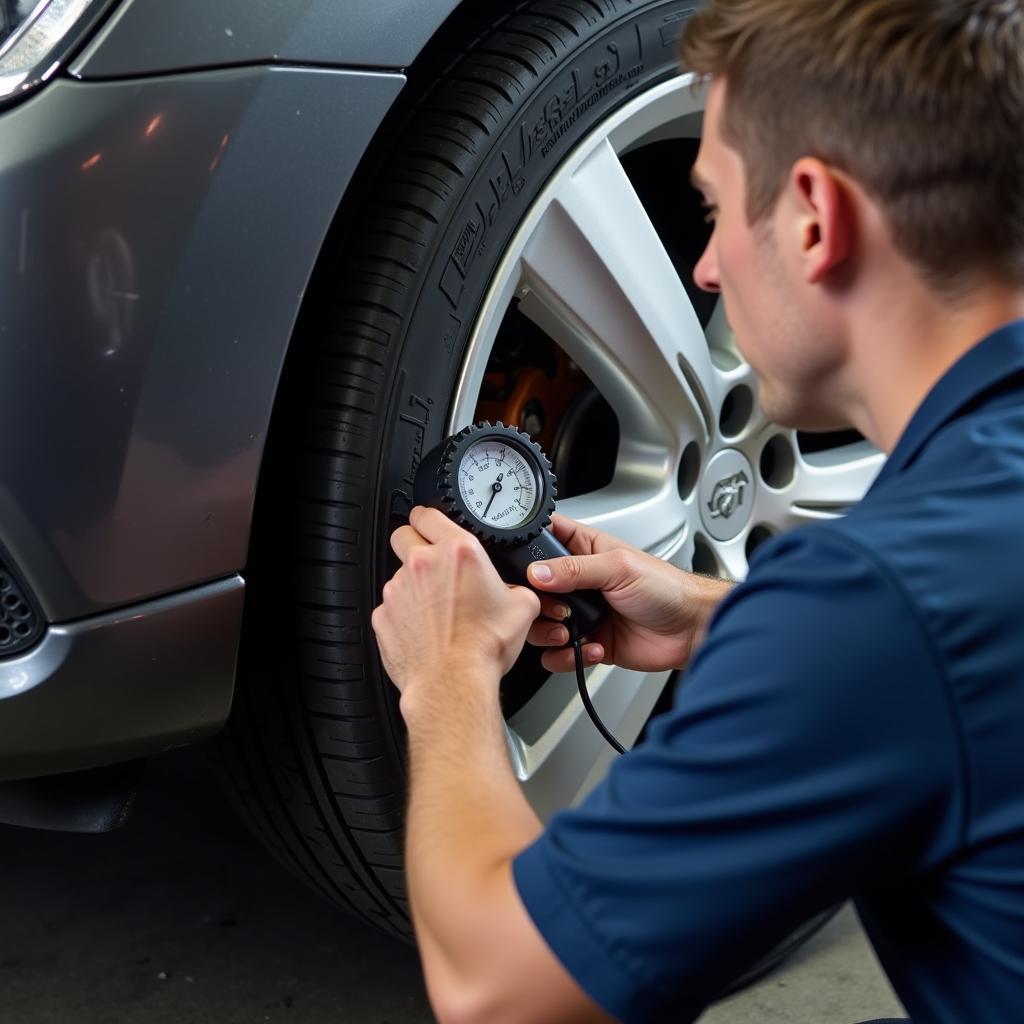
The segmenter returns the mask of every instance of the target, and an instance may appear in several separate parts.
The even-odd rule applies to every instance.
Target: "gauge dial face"
[[[536,512],[540,488],[539,476],[533,462],[516,447],[499,438],[478,440],[468,448],[462,457],[458,473],[459,492],[468,510],[478,519],[492,528],[509,530],[518,528],[532,519]]]

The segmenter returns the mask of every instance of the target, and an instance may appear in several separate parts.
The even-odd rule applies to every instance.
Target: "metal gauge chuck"
[[[438,508],[461,526],[479,538],[505,581],[529,586],[525,572],[531,562],[569,555],[567,549],[545,528],[550,524],[557,491],[556,479],[545,453],[528,435],[511,426],[484,422],[468,427],[446,439],[425,455],[414,477],[414,504]],[[565,623],[574,639],[591,633],[600,623],[608,609],[602,596],[596,591],[579,591],[563,596],[572,613]]]

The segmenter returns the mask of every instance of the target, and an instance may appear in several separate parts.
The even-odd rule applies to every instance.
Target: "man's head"
[[[834,306],[827,301],[818,308],[793,281],[811,282],[835,298],[865,252],[860,243],[873,230],[864,217],[876,211],[883,237],[936,297],[954,304],[981,284],[995,281],[1019,289],[1024,281],[1024,0],[712,0],[692,18],[679,48],[685,68],[713,78],[704,143],[695,171],[717,214],[716,234],[697,272],[698,284],[723,289],[737,337],[772,345],[771,331],[793,333],[793,316],[817,312],[822,318],[811,334],[789,338],[790,358],[815,353],[791,399],[804,403],[843,353],[827,343]],[[767,410],[785,419],[786,396],[775,396],[783,408]],[[748,353],[757,370],[758,353],[754,345]],[[740,195],[742,212],[727,207]],[[788,243],[798,236],[796,254]]]

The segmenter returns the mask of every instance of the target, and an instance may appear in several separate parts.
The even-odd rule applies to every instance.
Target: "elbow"
[[[476,1024],[484,1019],[479,1015],[478,1008],[466,1001],[456,998],[450,998],[446,996],[444,999],[431,998],[431,1007],[438,1024]]]
[[[431,982],[428,976],[427,986],[431,1007],[439,1024],[512,1024],[516,1019],[507,999],[492,987],[480,983],[468,984],[452,981],[442,984]]]
[[[479,1024],[487,1019],[483,1014],[483,1001],[465,986],[451,983],[442,985],[432,984],[429,979],[427,986],[431,1007],[438,1024]]]

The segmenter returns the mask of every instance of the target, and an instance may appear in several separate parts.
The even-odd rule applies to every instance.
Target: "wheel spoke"
[[[846,512],[863,498],[884,464],[884,456],[867,441],[801,457],[797,464],[797,473],[791,500],[795,510],[840,515]]]
[[[720,402],[715,406],[716,411],[720,411],[720,403],[730,391],[740,385],[748,387],[754,396],[754,406],[746,427],[738,441],[742,442],[756,437],[769,423],[757,400],[759,387],[757,377],[749,363],[743,357],[736,343],[735,336],[726,318],[724,302],[720,298],[705,329],[710,355],[717,377],[717,394]]]
[[[718,542],[715,546],[716,553],[728,578],[735,581],[742,581],[747,574],[748,566],[745,543],[746,535],[742,534],[729,542]]]
[[[700,520],[695,496],[684,503],[684,514],[685,526],[681,537],[675,538],[660,548],[647,549],[677,567],[692,572],[695,552],[696,531],[695,526]]]
[[[862,499],[884,463],[885,456],[866,441],[797,458],[794,478],[791,484],[779,491],[760,487],[755,510],[755,522],[766,523],[775,529],[784,530],[824,519],[835,518],[844,514]]]
[[[724,301],[720,296],[705,330],[708,345],[712,351],[722,358],[727,355],[736,363],[745,362],[739,353],[733,333],[726,317]]]
[[[654,443],[677,444],[684,423],[690,435],[711,433],[714,374],[703,330],[671,261],[616,154],[606,140],[560,182],[522,256],[523,290],[520,309],[558,342],[585,371],[617,413],[623,434]]]
[[[599,491],[592,492],[559,502],[558,511],[562,514],[610,533],[635,546],[664,557],[675,551],[685,538],[686,509],[674,488],[661,486],[657,490],[644,481],[641,474],[619,472],[613,484]]]
[[[545,820],[557,810],[581,799],[601,778],[616,755],[595,727],[583,707],[573,674],[552,676],[545,686],[508,724],[509,748],[517,774],[535,811]],[[607,666],[599,666],[588,673],[588,691],[599,716],[615,737],[627,748],[635,741],[668,679],[668,673],[643,674]]]

